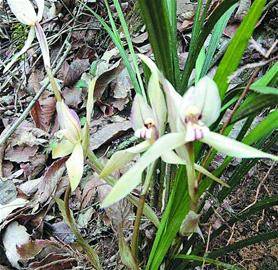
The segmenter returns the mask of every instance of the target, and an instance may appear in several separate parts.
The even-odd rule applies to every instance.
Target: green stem
[[[187,153],[188,153],[186,169],[187,173],[188,183],[188,189],[191,200],[191,210],[195,211],[197,207],[197,203],[198,199],[197,200],[198,186],[198,182],[196,177],[194,165],[195,161],[194,152],[194,147],[193,142],[190,142],[186,144]]]
[[[71,214],[69,205],[69,201],[71,192],[71,188],[69,184],[68,186],[65,195],[64,202],[67,221],[72,231],[76,237],[79,244],[85,251],[92,265],[98,270],[102,270],[102,268],[100,264],[98,255],[97,254],[94,250],[84,239],[78,230],[75,224],[75,222]]]
[[[62,100],[59,88],[57,83],[53,75],[51,68],[46,68],[46,70],[50,83],[51,87],[57,101],[61,101]]]
[[[146,195],[150,186],[151,181],[156,162],[151,165],[148,168],[146,177],[142,192],[139,200],[139,204],[137,208],[136,216],[134,225],[134,229],[131,244],[131,251],[134,258],[137,258],[137,251],[139,234],[140,228],[141,218],[143,214],[143,210],[144,208]]]

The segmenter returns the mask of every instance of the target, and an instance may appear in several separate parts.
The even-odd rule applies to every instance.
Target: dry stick
[[[242,101],[245,97],[250,89],[250,87],[253,82],[257,76],[260,70],[260,67],[257,67],[249,80],[247,85],[236,103],[231,113],[230,113],[221,130],[221,131],[218,133],[223,134],[225,130],[230,123],[234,114],[241,104]],[[203,162],[202,161],[202,166],[205,167],[207,166],[207,163],[212,152],[212,147],[207,154]],[[199,173],[198,176],[198,182],[200,182],[202,177],[202,173]]]
[[[207,254],[209,249],[210,238],[211,234],[212,226],[210,225],[209,227],[208,236],[205,252],[205,254]],[[206,262],[204,259],[202,266],[202,269],[200,270],[203,270]]]
[[[45,90],[49,84],[49,79],[46,84],[43,86],[41,88],[37,94],[36,94],[27,107],[21,115],[15,122],[11,127],[5,134],[0,137],[0,145],[4,144],[9,138],[17,128],[26,118],[38,99],[39,99],[42,94]],[[65,52],[60,61],[53,72],[54,76],[56,74],[62,65],[66,58],[71,48],[71,46],[72,45],[68,44],[68,47]]]
[[[255,199],[253,202],[243,209],[240,213],[244,212],[245,211],[255,204],[257,202],[260,190],[262,186],[268,177],[275,164],[275,162],[273,162],[271,166],[260,183],[259,184],[256,190]]]

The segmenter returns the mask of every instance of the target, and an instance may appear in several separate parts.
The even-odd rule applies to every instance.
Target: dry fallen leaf
[[[106,143],[108,143],[122,135],[123,135],[123,133],[131,129],[131,122],[127,120],[123,119],[123,122],[118,122],[105,125],[104,127],[96,132],[95,131],[91,137],[90,145],[90,149],[93,150],[97,149],[101,146]]]
[[[42,180],[39,185],[37,194],[36,194],[38,202],[42,203],[46,202],[50,197],[56,190],[58,186],[58,184],[65,170],[65,163],[67,158],[62,158],[52,163],[50,167],[47,168],[42,178]]]
[[[23,207],[28,203],[28,202],[29,201],[22,198],[16,198],[16,199],[4,205],[0,204],[0,223],[1,223],[8,217],[10,213],[16,209]]]
[[[17,247],[19,247],[24,244],[28,243],[30,239],[30,235],[27,232],[26,228],[15,221],[15,222],[10,223],[6,229],[3,235],[3,243],[5,250],[6,255],[11,265],[17,269],[21,269],[20,264],[19,266],[18,262],[21,258],[17,250]]]
[[[66,86],[70,86],[77,82],[78,80],[84,72],[88,70],[90,66],[89,59],[76,59],[69,65],[66,61],[63,65],[59,73],[59,74],[58,78],[62,80],[63,80],[63,85]]]

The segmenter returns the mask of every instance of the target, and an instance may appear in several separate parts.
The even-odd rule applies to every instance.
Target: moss
[[[23,47],[28,35],[29,30],[27,26],[24,25],[19,23],[14,23],[11,28],[12,32],[11,38],[13,45],[17,48],[15,49],[19,50]]]

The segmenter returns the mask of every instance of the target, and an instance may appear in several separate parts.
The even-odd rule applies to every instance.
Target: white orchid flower
[[[197,84],[196,87],[192,87],[182,96],[178,94],[170,83],[158,71],[156,76],[162,84],[167,98],[168,121],[170,126],[171,132],[158,138],[141,157],[138,162],[121,177],[103,202],[102,206],[107,207],[128,195],[136,186],[140,184],[142,172],[152,163],[161,156],[166,163],[179,164],[186,164],[188,170],[197,170],[224,185],[222,181],[214,176],[204,168],[193,163],[192,169],[188,168],[189,163],[188,153],[185,146],[189,143],[198,140],[211,146],[220,152],[233,157],[244,158],[269,158],[277,161],[276,156],[261,151],[225,136],[210,131],[209,126],[216,121],[220,114],[221,101],[217,87],[213,80],[207,77],[202,78]],[[197,183],[193,173],[188,181],[189,193],[192,200],[196,202]],[[155,66],[153,61],[151,65]],[[149,63],[152,60],[148,59]]]
[[[17,61],[17,59],[29,49],[36,35],[40,46],[43,57],[45,67],[50,69],[50,62],[49,51],[47,42],[46,37],[42,28],[39,23],[42,18],[44,7],[44,0],[35,0],[38,10],[36,14],[33,4],[28,0],[7,0],[11,10],[16,17],[18,21],[26,25],[30,26],[30,30],[26,41],[22,49],[12,57],[11,61],[7,64],[4,70],[4,73],[8,71],[13,64]]]
[[[124,166],[138,155],[144,152],[160,137],[164,134],[165,127],[167,120],[166,102],[157,76],[158,72],[157,67],[144,56],[140,57],[148,66],[152,73],[149,79],[148,86],[148,91],[147,93],[150,104],[147,101],[141,94],[136,94],[133,103],[131,113],[131,121],[135,136],[144,140],[144,141],[134,146],[127,149],[116,152],[110,159],[105,166],[100,176],[105,177]]]
[[[74,191],[78,186],[83,174],[84,160],[84,156],[82,144],[82,132],[80,122],[77,114],[66,105],[63,100],[56,103],[56,108],[58,117],[58,121],[60,126],[60,131],[58,131],[57,136],[61,138],[61,141],[54,146],[52,150],[52,156],[54,159],[70,155],[69,159],[66,162],[66,166],[72,191]]]

